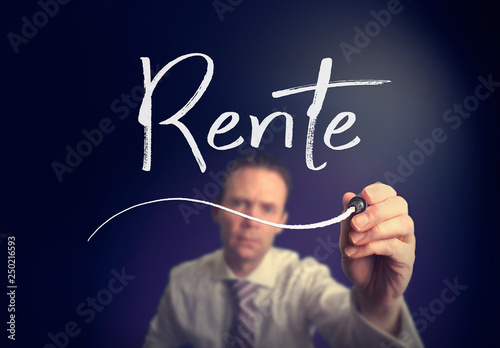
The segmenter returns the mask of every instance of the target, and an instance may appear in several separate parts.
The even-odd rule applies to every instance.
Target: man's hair
[[[288,170],[278,157],[259,152],[260,153],[246,155],[237,159],[232,163],[231,168],[227,170],[227,174],[224,179],[221,189],[217,198],[219,202],[223,199],[227,183],[233,174],[241,169],[248,168],[261,168],[276,172],[281,176],[285,183],[287,190],[286,202],[288,201],[292,188],[292,182],[290,174]]]

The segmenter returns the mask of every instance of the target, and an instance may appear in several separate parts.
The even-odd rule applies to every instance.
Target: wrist
[[[362,316],[373,325],[386,332],[395,336],[400,332],[400,317],[401,311],[404,301],[403,296],[399,296],[396,298],[385,299],[375,298],[372,296],[368,296],[358,289],[354,289],[357,299],[357,309]]]

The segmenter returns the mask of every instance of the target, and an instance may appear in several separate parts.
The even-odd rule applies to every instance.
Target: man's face
[[[272,222],[284,224],[287,219],[287,214],[284,210],[287,196],[287,186],[279,173],[264,168],[252,167],[244,167],[231,175],[227,183],[221,205],[257,218]],[[281,232],[281,229],[244,218],[232,213],[217,209],[214,212],[214,218],[220,227],[222,242],[226,259],[239,262],[244,261],[260,261],[272,245],[275,235]]]

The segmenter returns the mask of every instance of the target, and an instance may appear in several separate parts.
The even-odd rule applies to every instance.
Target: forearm
[[[358,299],[359,311],[364,318],[374,326],[387,333],[396,337],[400,333],[401,312],[404,301],[403,296],[399,296],[398,298],[389,300],[384,303],[378,303],[363,295],[360,291],[356,291]]]

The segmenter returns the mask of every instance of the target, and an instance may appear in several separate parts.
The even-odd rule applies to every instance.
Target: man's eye
[[[271,206],[265,206],[264,209],[265,213],[272,213],[274,212],[274,208]]]
[[[232,204],[234,208],[235,207],[238,208],[243,206],[243,201],[241,200],[233,200]]]

